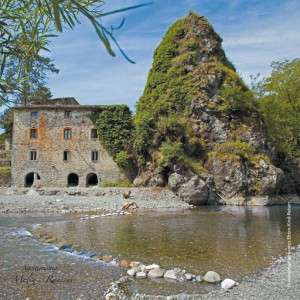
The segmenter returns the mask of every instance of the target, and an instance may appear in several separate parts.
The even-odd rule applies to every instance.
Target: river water
[[[197,275],[204,275],[209,269],[218,272],[222,278],[228,277],[238,281],[249,280],[271,265],[274,258],[287,254],[288,241],[290,234],[292,246],[300,244],[300,206],[291,206],[291,221],[288,225],[287,206],[259,207],[217,207],[213,206],[189,210],[172,209],[140,212],[132,215],[103,217],[81,221],[81,215],[38,215],[0,215],[0,299],[102,299],[110,283],[117,280],[126,271],[119,267],[111,266],[77,253],[84,249],[104,255],[110,255],[117,258],[141,261],[145,264],[155,263],[166,269],[177,267]],[[127,293],[169,294],[190,293],[204,293],[220,287],[201,283],[169,282],[165,280],[140,279],[131,281],[127,288]],[[45,232],[58,237],[59,241],[78,249],[76,254],[58,250],[54,245],[37,241],[32,234],[32,229],[41,223]]]

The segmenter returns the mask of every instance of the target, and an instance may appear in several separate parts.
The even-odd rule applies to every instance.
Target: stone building
[[[22,187],[40,186],[49,187],[56,187],[77,186],[84,187],[92,185],[96,185],[101,182],[115,181],[119,179],[121,175],[118,167],[102,146],[97,136],[97,132],[91,119],[92,116],[97,114],[102,106],[79,105],[77,101],[73,98],[65,98],[61,99],[54,99],[51,104],[14,107],[14,117],[12,141],[12,159],[11,163],[12,171],[12,185]]]

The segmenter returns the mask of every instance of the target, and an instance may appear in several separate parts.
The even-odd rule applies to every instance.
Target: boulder
[[[185,177],[181,175],[176,173],[174,173],[170,175],[168,179],[168,184],[171,188],[173,191],[177,191],[182,184],[186,182]]]
[[[186,202],[192,205],[202,205],[206,203],[208,199],[209,195],[208,189],[204,181],[198,176],[194,176],[186,183],[185,183],[179,188],[178,193],[179,197]]]
[[[210,283],[219,283],[221,280],[220,275],[217,273],[213,271],[208,271],[205,275],[203,279],[204,279],[205,282]]]
[[[282,170],[271,165],[268,172],[268,175],[262,179],[260,183],[261,185],[260,193],[264,195],[268,195],[277,194],[279,191],[283,182],[284,178],[284,173]]]
[[[150,270],[148,274],[148,277],[151,278],[160,278],[164,276],[164,271],[160,268],[156,268],[151,270]]]

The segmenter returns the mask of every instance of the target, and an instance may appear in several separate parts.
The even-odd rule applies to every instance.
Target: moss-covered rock
[[[168,178],[173,174],[178,174],[182,177],[181,184],[185,186],[194,186],[193,178],[199,177],[208,186],[207,199],[201,199],[201,203],[211,203],[212,194],[214,199],[241,196],[288,193],[296,190],[295,178],[290,173],[280,170],[275,148],[256,107],[252,93],[236,72],[235,68],[226,56],[221,46],[222,40],[210,24],[204,17],[191,12],[188,16],[174,23],[154,53],[152,67],[149,73],[145,89],[136,106],[134,141],[133,145],[139,167],[139,177],[134,182],[144,185],[153,185],[153,178],[160,176],[163,180],[160,185],[168,183]],[[285,191],[281,186],[286,181],[292,182]],[[176,191],[181,189],[176,182]],[[283,176],[278,175],[282,172]]]

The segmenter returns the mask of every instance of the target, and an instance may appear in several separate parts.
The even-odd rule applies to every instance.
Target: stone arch
[[[94,173],[89,173],[86,178],[86,184],[87,188],[89,186],[95,186],[97,185],[99,181],[98,180],[98,176]]]
[[[32,172],[28,173],[25,177],[25,187],[31,187],[34,183],[36,180],[40,180],[41,179],[38,173]]]
[[[78,186],[79,182],[79,176],[75,173],[70,173],[68,176],[68,187],[71,187]]]

